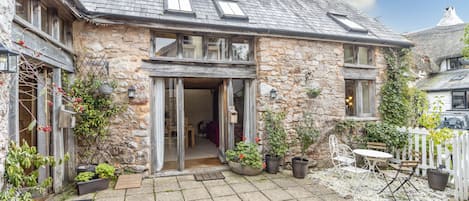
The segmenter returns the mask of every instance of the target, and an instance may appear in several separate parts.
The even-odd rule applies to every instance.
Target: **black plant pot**
[[[266,171],[271,174],[275,174],[279,172],[280,163],[281,161],[281,157],[277,156],[266,155]]]
[[[430,188],[435,190],[444,191],[448,182],[449,175],[450,174],[446,172],[442,172],[437,169],[427,169],[428,183]]]
[[[299,157],[296,157],[292,158],[292,166],[293,176],[296,178],[301,178],[301,179],[305,178],[308,172],[308,168],[309,160]]]
[[[78,182],[77,185],[78,194],[81,195],[107,189],[109,185],[109,179],[95,179],[85,182]]]

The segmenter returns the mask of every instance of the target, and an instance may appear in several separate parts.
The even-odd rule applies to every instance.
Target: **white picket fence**
[[[429,134],[427,130],[422,128],[399,128],[400,131],[407,132],[409,133],[409,142],[407,147],[402,152],[394,153],[395,157],[398,159],[408,159],[412,160],[412,155],[410,154],[414,151],[421,154],[421,163],[418,167],[417,175],[422,176],[426,176],[426,169],[437,168],[441,164],[445,164],[445,170],[451,174],[452,180],[450,177],[450,182],[454,182],[455,190],[455,198],[458,200],[468,200],[469,196],[469,136],[467,131],[462,132],[458,130],[453,131],[455,136],[451,142],[453,150],[450,152],[448,144],[445,146],[437,145],[435,150],[433,142],[429,137]]]

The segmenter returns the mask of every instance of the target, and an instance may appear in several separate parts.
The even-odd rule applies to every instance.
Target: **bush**
[[[365,132],[362,139],[362,143],[366,146],[366,142],[378,142],[385,143],[388,148],[401,149],[405,147],[408,143],[408,133],[399,131],[397,126],[391,124],[385,123],[367,123],[365,126]]]
[[[112,178],[114,177],[115,169],[113,166],[105,163],[102,163],[97,166],[95,171],[99,178]]]
[[[226,157],[228,161],[239,163],[243,166],[247,166],[258,169],[263,168],[263,164],[262,157],[258,149],[258,145],[253,143],[247,143],[243,141],[239,142],[238,142],[234,150],[228,150],[226,153]]]
[[[283,122],[282,122],[285,117],[286,116],[282,113],[274,113],[271,111],[267,111],[265,114],[265,122],[266,132],[268,144],[268,153],[273,156],[280,156],[280,157],[284,156],[288,149],[288,146],[286,141],[287,139],[287,135],[286,131],[283,126]]]
[[[306,152],[311,145],[315,143],[316,140],[319,135],[319,131],[315,128],[313,119],[310,114],[305,114],[304,120],[298,124],[295,128],[295,130],[298,136],[297,139],[298,144],[300,144],[301,151],[302,155],[302,158],[304,158]]]
[[[91,172],[82,172],[80,173],[73,179],[77,182],[85,182],[91,180],[95,175],[95,173]]]

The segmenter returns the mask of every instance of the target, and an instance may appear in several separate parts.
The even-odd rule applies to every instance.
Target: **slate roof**
[[[449,26],[438,26],[428,29],[420,31],[405,34],[415,45],[412,49],[413,51],[422,56],[428,56],[432,62],[432,69],[439,71],[439,65],[444,59],[462,56],[462,50],[464,47],[464,42],[461,40],[464,35],[464,28],[469,24],[460,24]]]
[[[135,20],[143,20],[153,22],[173,24],[190,24],[202,27],[209,27],[234,29],[242,31],[251,31],[256,33],[306,37],[330,39],[344,41],[353,41],[387,45],[406,46],[410,46],[412,43],[402,36],[392,31],[376,20],[369,17],[345,3],[346,0],[237,0],[239,5],[250,19],[246,20],[239,20],[220,18],[213,0],[191,0],[195,16],[174,14],[165,12],[164,7],[164,0],[78,0],[82,5],[82,11],[92,16],[98,16],[101,18],[117,18],[124,19],[129,18]],[[326,14],[332,12],[346,15],[352,20],[367,28],[370,31],[366,34],[349,32]]]
[[[447,71],[435,74],[423,80],[419,81],[416,85],[416,87],[422,90],[427,91],[445,91],[455,89],[460,89],[469,88],[469,69],[462,69],[458,70]]]

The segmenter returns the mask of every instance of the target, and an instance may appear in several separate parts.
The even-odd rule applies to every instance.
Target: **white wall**
[[[195,129],[197,134],[197,126],[200,121],[209,121],[213,120],[213,95],[210,90],[192,89],[184,89],[184,95],[185,103],[184,101],[185,116]]]
[[[449,91],[444,91],[440,92],[427,92],[427,96],[430,106],[430,111],[433,104],[433,103],[439,99],[442,101],[443,101],[443,111],[451,110],[452,108],[451,103],[452,105],[452,99],[451,92]]]

